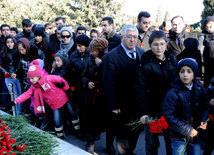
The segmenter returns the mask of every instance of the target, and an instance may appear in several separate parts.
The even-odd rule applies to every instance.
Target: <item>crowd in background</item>
[[[30,19],[22,19],[22,31],[18,32],[17,27],[12,27],[6,23],[1,25],[0,50],[0,77],[1,83],[0,87],[1,109],[11,113],[11,107],[15,105],[15,115],[26,115],[27,119],[34,125],[44,130],[51,129],[55,131],[57,137],[62,138],[66,137],[66,132],[70,132],[86,142],[86,151],[92,153],[96,152],[94,141],[99,140],[101,132],[106,132],[106,150],[108,154],[115,154],[113,143],[116,137],[117,149],[119,154],[131,155],[136,146],[137,140],[141,131],[145,131],[146,155],[153,155],[158,154],[158,148],[160,144],[158,138],[159,134],[151,133],[146,120],[150,117],[159,118],[163,115],[170,127],[163,132],[167,154],[182,154],[183,150],[191,154],[202,154],[202,149],[204,155],[211,154],[214,148],[213,137],[214,122],[206,122],[209,114],[214,114],[214,72],[212,68],[214,64],[214,16],[209,16],[204,20],[201,34],[193,33],[191,27],[185,24],[182,16],[176,16],[169,20],[164,21],[160,27],[152,26],[150,14],[144,10],[138,14],[137,25],[125,24],[119,32],[114,28],[114,20],[110,17],[104,17],[101,22],[101,29],[89,29],[83,26],[66,25],[66,19],[60,16],[55,19],[55,27],[48,23],[44,25],[39,23],[32,24]],[[133,131],[126,123],[138,119],[143,124],[140,130]],[[185,139],[191,139],[187,148]],[[12,92],[16,101],[11,101]],[[200,130],[196,129],[200,125]]]

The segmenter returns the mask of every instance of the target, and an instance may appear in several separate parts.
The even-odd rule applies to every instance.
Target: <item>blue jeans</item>
[[[10,89],[9,84],[12,84],[13,86],[14,99],[15,99],[20,95],[22,94],[21,85],[19,79],[15,79],[17,80],[10,78],[5,78],[5,81],[8,91],[9,89],[9,93],[13,93],[11,91],[11,87]],[[22,111],[22,105],[24,104],[20,103],[22,104],[16,104],[15,107],[17,116],[18,115],[20,115]]]
[[[188,143],[186,150],[185,152],[184,149],[185,151],[185,146],[186,142],[185,141],[175,140],[174,141],[172,138],[171,143],[173,150],[173,155],[182,155],[182,152],[184,152],[183,155],[187,155],[187,151],[188,152],[188,155],[201,155],[201,144],[200,142],[196,143]]]
[[[78,117],[76,111],[75,112],[72,106],[70,101],[66,102],[68,103],[65,103],[63,107],[59,109],[53,110],[53,116],[55,127],[56,128],[58,128],[62,126],[62,118],[61,114],[64,107],[65,107],[65,108],[68,112],[68,113],[71,118],[71,120],[75,120],[79,118]]]
[[[5,83],[5,79],[3,77],[1,80],[1,85],[2,89],[1,94],[2,92],[1,96],[2,94],[2,100],[3,106],[4,106],[6,111],[12,110],[11,109],[11,104],[10,104],[8,99],[9,97],[9,93],[7,87]]]

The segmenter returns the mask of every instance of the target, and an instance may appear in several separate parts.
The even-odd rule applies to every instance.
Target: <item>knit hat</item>
[[[80,44],[85,46],[88,47],[90,43],[91,39],[86,35],[83,34],[79,35],[78,35],[75,40],[76,44]]]
[[[214,21],[214,16],[210,16],[206,17],[206,18],[203,23],[203,30],[205,28],[207,23],[211,21]]]
[[[42,73],[42,71],[39,65],[39,62],[37,60],[33,60],[33,65],[29,67],[29,69],[27,73],[27,77],[29,78],[30,77],[41,77]]]
[[[21,42],[24,44],[24,45],[27,52],[30,50],[30,41],[28,39],[24,38],[20,38],[17,43],[18,45],[20,41]]]
[[[45,28],[41,27],[35,27],[34,34],[34,36],[40,36],[45,37]]]
[[[56,53],[54,57],[59,56],[61,59],[64,65],[68,60],[68,56],[67,52],[66,52],[62,50],[58,50],[58,52]]]
[[[37,62],[38,60],[39,66],[41,69],[42,71],[44,67],[44,60],[40,59],[35,59]],[[33,61],[28,65],[32,66],[33,65]]]
[[[60,33],[61,35],[63,31],[68,31],[70,34],[72,39],[73,37],[73,33],[71,28],[67,27],[63,27],[60,31]]]
[[[183,66],[188,66],[193,70],[195,78],[197,75],[198,69],[198,65],[195,59],[191,58],[185,58],[183,59],[182,59],[178,62],[177,67],[177,71],[178,73]]]
[[[94,51],[94,49],[100,48],[98,49],[103,50],[108,47],[108,41],[106,39],[102,38],[97,38],[93,40],[90,42],[90,43],[89,47],[90,51]]]

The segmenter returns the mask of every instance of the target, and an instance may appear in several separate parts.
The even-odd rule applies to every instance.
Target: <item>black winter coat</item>
[[[111,50],[119,45],[120,45],[121,42],[120,35],[118,34],[113,30],[109,36],[107,36],[103,33],[102,32],[101,37],[105,38],[108,42],[108,51],[112,51]]]
[[[207,120],[208,116],[208,105],[206,93],[204,88],[200,83],[195,80],[194,79],[192,90],[190,90],[179,80],[181,79],[176,79],[176,81],[172,84],[172,88],[168,91],[163,103],[163,115],[167,121],[168,125],[169,123],[171,137],[175,139],[182,140],[189,137],[194,127],[195,130],[200,125],[202,121],[204,122]]]
[[[136,47],[137,59],[136,61],[131,60],[127,55],[121,45],[119,45],[111,51],[107,53],[104,57],[103,66],[103,83],[107,104],[109,106],[109,110],[112,114],[113,109],[114,110],[120,109],[121,113],[121,118],[120,123],[124,124],[129,122],[131,120],[136,119],[137,115],[137,106],[136,99],[139,97],[135,85],[138,83],[140,74],[139,67],[140,69],[140,64],[141,56],[144,52],[143,49]]]
[[[31,44],[29,52],[29,55],[23,55],[19,52],[18,51],[14,54],[13,61],[12,60],[9,66],[10,74],[15,73],[17,74],[17,78],[19,78],[22,85],[25,91],[29,86],[29,83],[27,81],[27,73],[29,66],[30,62],[31,62],[35,59],[40,59],[44,60],[45,58],[45,54],[35,46]]]
[[[83,128],[84,129],[86,129],[86,132],[92,133],[102,128],[103,130],[103,127],[106,121],[105,120],[106,114],[105,116],[106,107],[105,109],[106,106],[103,93],[102,78],[102,63],[98,64],[95,63],[95,59],[91,56],[90,56],[87,61],[86,66],[83,72],[82,81],[83,85],[82,100],[80,107],[80,121]],[[89,89],[88,84],[89,82],[93,82],[95,84],[95,88],[91,89]]]
[[[175,57],[171,54],[166,51],[165,52],[165,60],[161,61],[160,59],[156,58],[152,51],[150,50],[149,50],[142,55],[141,63],[142,83],[143,83],[142,90],[142,94],[140,99],[139,99],[141,104],[139,109],[141,114],[144,115],[148,115],[152,117],[161,117],[162,103],[165,96],[171,84],[175,78],[176,76],[176,69],[177,61]]]
[[[60,72],[60,76],[61,76],[67,80],[70,86],[75,86],[76,88],[81,87],[82,87],[81,79],[82,77],[82,73],[85,67],[88,60],[89,55],[88,51],[87,51],[83,53],[79,53],[77,50],[71,54],[69,58],[69,60],[63,68],[61,74]]]

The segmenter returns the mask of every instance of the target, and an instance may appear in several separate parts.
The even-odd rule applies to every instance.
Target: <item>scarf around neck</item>
[[[60,46],[60,50],[62,50],[68,54],[71,48],[73,47],[74,43],[73,39],[71,39],[70,42],[66,43],[65,43],[61,41]]]
[[[42,89],[39,83],[38,82],[35,84],[33,84],[35,88],[34,93],[34,110],[35,114],[41,113],[45,113],[45,109],[44,102],[42,94]]]

